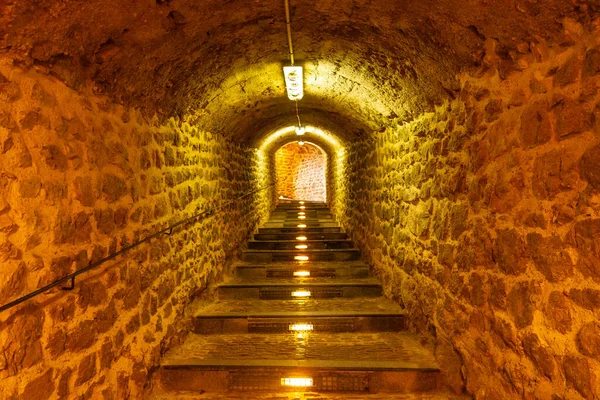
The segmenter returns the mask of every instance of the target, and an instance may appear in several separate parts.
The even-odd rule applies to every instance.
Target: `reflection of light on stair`
[[[299,228],[306,228],[306,225],[304,224],[300,224],[296,226]]]
[[[281,383],[283,386],[300,387],[309,387],[313,386],[313,379],[311,378],[297,378],[293,377],[295,378],[281,378]]]
[[[290,324],[289,326],[289,330],[292,331],[312,331],[313,329],[313,324],[301,323],[297,323],[299,324]]]
[[[296,245],[295,248],[298,249],[307,249],[308,246],[304,244],[305,245]]]
[[[306,217],[301,215],[302,216],[298,216],[298,219],[306,219]]]
[[[310,275],[310,271],[302,270],[298,270],[300,271],[294,271],[293,275],[295,276],[293,277],[309,277]]]
[[[300,236],[296,237],[296,240],[301,241],[306,241],[307,239],[307,237],[305,236]]]
[[[307,208],[304,206],[300,206],[299,208],[303,210],[303,209]]]
[[[308,261],[309,259],[309,257],[307,256],[298,255],[294,257],[294,260],[299,261]]]
[[[299,204],[304,204],[305,202],[304,201],[300,201]]]
[[[298,215],[305,215],[305,212],[298,212]]]
[[[306,290],[298,290],[292,292],[292,297],[309,297],[311,296],[311,292]]]

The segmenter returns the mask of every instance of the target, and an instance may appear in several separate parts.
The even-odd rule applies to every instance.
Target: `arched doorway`
[[[277,195],[286,198],[325,202],[327,197],[326,188],[326,177],[327,165],[326,154],[320,147],[308,142],[292,142],[284,145],[275,152],[275,163],[277,178]]]

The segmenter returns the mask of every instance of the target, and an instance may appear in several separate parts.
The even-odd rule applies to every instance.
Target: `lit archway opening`
[[[324,202],[327,200],[327,184],[326,180],[327,170],[327,157],[325,152],[318,146],[309,142],[301,142],[296,141],[285,144],[275,152],[275,165],[277,181],[277,196],[286,198],[304,200]]]

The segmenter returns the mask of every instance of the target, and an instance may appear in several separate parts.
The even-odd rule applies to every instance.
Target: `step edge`
[[[214,369],[243,368],[251,368],[270,369],[283,368],[326,369],[332,369],[348,371],[412,371],[431,372],[440,373],[440,368],[437,363],[423,363],[426,365],[420,365],[416,363],[397,361],[381,361],[331,360],[321,360],[317,359],[307,360],[264,360],[260,359],[238,360],[198,359],[190,358],[192,359],[184,359],[164,360],[160,365],[161,368],[170,369]]]

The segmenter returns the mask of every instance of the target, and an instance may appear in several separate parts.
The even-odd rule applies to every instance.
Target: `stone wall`
[[[257,188],[258,182],[269,180],[252,173],[255,153],[181,121],[170,120],[162,124],[94,95],[91,89],[79,95],[55,79],[19,70],[6,61],[0,62],[0,266],[0,304],[4,304],[125,247],[171,223],[210,208],[219,207],[235,197]],[[193,297],[210,294],[210,285],[230,266],[238,248],[268,212],[270,197],[256,194],[209,217],[151,241],[87,274],[78,277],[74,291],[54,289],[0,315],[0,399],[85,398],[119,399],[140,398],[148,377],[164,350],[187,330],[183,311]]]
[[[450,385],[457,391],[465,390],[479,399],[600,399],[600,160],[600,32],[588,32],[579,24],[566,20],[563,42],[550,48],[540,39],[519,44],[519,53],[505,53],[489,39],[480,71],[460,76],[461,87],[455,99],[409,123],[369,135],[349,146],[347,178],[347,214],[340,219],[383,281],[387,294],[408,309],[412,329],[431,342]]]
[[[278,195],[294,199],[299,199],[325,202],[327,197],[326,194],[326,155],[317,147],[308,143],[301,146],[294,142],[285,145],[276,151],[275,156],[275,162],[277,173],[277,181]]]

